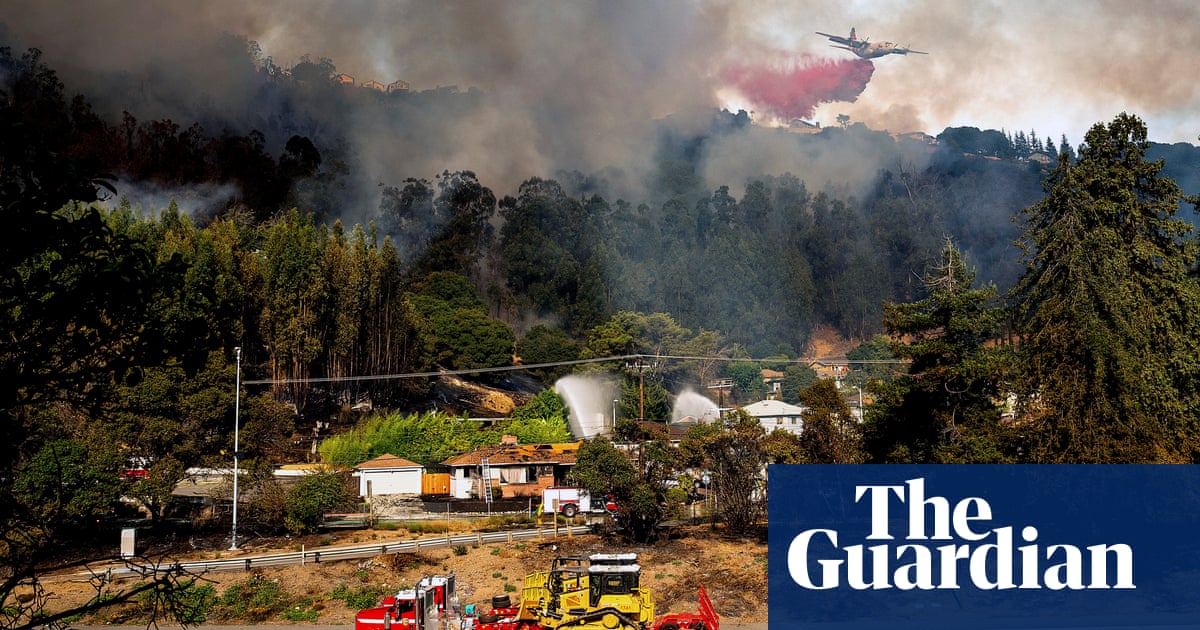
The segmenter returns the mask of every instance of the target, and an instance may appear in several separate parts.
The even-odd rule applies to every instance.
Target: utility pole
[[[234,464],[232,510],[231,551],[237,550],[237,526],[238,506],[239,446],[240,395],[240,379],[241,347],[235,347],[237,365],[235,381],[235,425]]]
[[[645,421],[644,402],[644,370],[653,366],[644,362],[640,358],[632,366],[626,365],[637,370],[639,381],[639,422]]]

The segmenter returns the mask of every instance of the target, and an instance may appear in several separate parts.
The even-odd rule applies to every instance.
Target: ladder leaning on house
[[[484,497],[489,513],[493,497],[492,498],[491,470],[488,458],[481,458],[481,470],[482,468],[481,483],[483,486],[481,493]]]

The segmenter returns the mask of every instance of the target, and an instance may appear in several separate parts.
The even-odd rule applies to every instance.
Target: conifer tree
[[[937,263],[923,278],[929,295],[910,304],[884,304],[884,326],[892,339],[891,348],[897,358],[910,360],[909,372],[880,385],[878,402],[871,407],[864,430],[864,440],[869,459],[882,462],[1010,462],[1017,452],[1010,430],[1001,426],[998,399],[1002,394],[1001,384],[1006,347],[987,344],[997,338],[1003,322],[1003,311],[996,304],[997,292],[994,286],[973,287],[974,273],[966,268],[959,251],[948,240]]]
[[[1200,306],[1200,288],[1188,272],[1197,252],[1190,225],[1173,217],[1185,198],[1175,182],[1160,174],[1162,163],[1145,160],[1147,129],[1138,117],[1123,113],[1107,125],[1097,124],[1088,132],[1076,163],[1062,157],[1046,182],[1047,197],[1024,211],[1023,247],[1027,269],[1015,292],[1018,299],[1022,339],[1019,364],[1034,457],[1040,461],[1087,462],[1163,462],[1196,461],[1200,453],[1196,448],[1197,378],[1200,373],[1200,335],[1195,314]]]

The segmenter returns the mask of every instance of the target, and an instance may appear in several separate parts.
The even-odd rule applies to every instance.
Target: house
[[[359,496],[366,497],[399,494],[420,495],[422,491],[422,476],[425,468],[418,463],[390,454],[384,454],[355,466],[353,476],[359,479]]]
[[[637,423],[642,433],[651,436],[666,440],[672,444],[677,446],[682,439],[686,436],[689,428],[698,422],[695,418],[689,416],[672,423],[666,423],[648,420],[638,421]]]
[[[442,462],[450,471],[450,496],[457,498],[477,498],[482,496],[482,464],[486,458],[489,469],[494,498],[540,497],[544,488],[563,484],[568,473],[575,463],[580,442],[566,443],[520,445],[510,436],[505,436],[505,440],[498,446],[485,447],[452,457]],[[498,486],[499,494],[494,493]]]
[[[347,85],[351,86],[355,85],[355,78],[352,76],[345,73],[339,73],[333,77],[334,82],[343,85]]]
[[[382,83],[374,80],[367,80],[361,84],[361,88],[362,87],[382,92],[384,91],[385,87]]]
[[[288,487],[295,485],[295,482],[306,475],[323,473],[336,472],[335,468],[327,464],[315,463],[307,463],[303,464],[285,464],[276,466],[272,476],[280,483]]]
[[[410,89],[410,85],[408,82],[401,80],[397,80],[387,85],[386,92],[390,94],[400,92],[408,92]]]
[[[843,358],[835,358],[837,359],[819,360],[812,361],[809,365],[817,374],[819,378],[826,379],[831,378],[839,382],[848,375],[848,360]]]
[[[764,400],[744,406],[742,410],[758,420],[768,434],[777,429],[782,429],[794,434],[798,435],[802,432],[803,426],[802,414],[805,408],[776,400]]]
[[[785,379],[785,373],[779,371],[764,368],[760,370],[761,377],[768,392],[768,397],[773,398],[778,398],[781,394]]]

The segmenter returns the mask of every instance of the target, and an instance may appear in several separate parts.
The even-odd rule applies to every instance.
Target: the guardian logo
[[[1123,542],[1091,544],[1081,549],[1075,545],[1040,541],[1036,525],[994,524],[991,505],[982,497],[967,497],[953,504],[943,496],[926,496],[925,477],[893,485],[855,485],[853,503],[870,511],[870,533],[864,539],[881,543],[840,545],[838,530],[825,528],[808,529],[793,537],[787,547],[787,569],[792,582],[807,590],[827,590],[845,586],[855,590],[928,590],[957,589],[968,586],[984,590],[1027,589],[1076,590],[1134,589],[1134,548]],[[907,529],[893,531],[892,513],[904,518],[898,510],[907,510]]]

